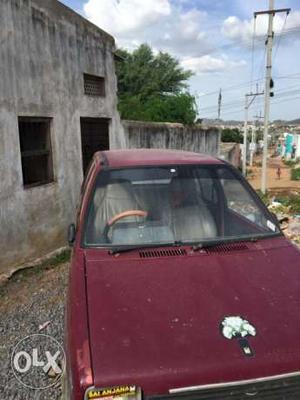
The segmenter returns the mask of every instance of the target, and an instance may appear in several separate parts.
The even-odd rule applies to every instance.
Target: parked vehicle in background
[[[294,399],[300,397],[300,252],[294,245],[284,238],[275,219],[240,173],[227,163],[209,156],[186,152],[153,150],[122,150],[96,153],[91,164],[82,188],[82,199],[76,224],[69,228],[69,240],[73,248],[67,309],[66,352],[68,361],[65,388],[67,398],[72,400],[109,399],[222,399],[270,399]]]

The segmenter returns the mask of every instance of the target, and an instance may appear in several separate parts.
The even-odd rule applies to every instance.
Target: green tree
[[[223,129],[221,137],[222,142],[229,142],[242,143],[243,141],[243,136],[238,128],[232,128],[234,129],[226,128],[224,129]]]
[[[191,71],[187,71],[180,67],[179,62],[169,54],[161,52],[155,55],[150,47],[146,44],[142,44],[140,47],[131,53],[125,50],[119,50],[118,55],[123,59],[117,63],[119,108],[122,118],[127,119],[153,121],[157,121],[180,122],[189,124],[194,122],[196,115],[196,104],[195,99],[187,90],[187,81],[192,75]]]

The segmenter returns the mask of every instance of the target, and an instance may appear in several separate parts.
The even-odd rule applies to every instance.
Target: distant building
[[[0,0],[0,213],[0,240],[2,247],[0,258],[0,274],[7,272],[8,268],[51,251],[65,243],[67,225],[74,220],[74,212],[79,199],[80,187],[84,172],[94,151],[125,146],[125,139],[117,111],[116,80],[114,62],[115,43],[113,38],[56,0]]]

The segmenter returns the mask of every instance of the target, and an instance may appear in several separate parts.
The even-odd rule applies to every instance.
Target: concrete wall
[[[82,177],[80,117],[97,117],[110,118],[110,148],[125,147],[125,142],[116,108],[117,101],[113,51],[115,47],[113,38],[55,0],[0,0],[0,180],[0,274],[7,271],[10,267],[49,252],[65,243],[67,225],[74,220],[74,213],[78,200]],[[51,136],[53,155],[54,183],[28,189],[23,188],[18,125],[18,116],[52,117]],[[103,99],[83,95],[83,73],[105,76],[106,85],[106,95]]]
[[[216,155],[219,153],[220,133],[217,128],[210,128],[204,129],[200,126],[195,126],[191,127],[176,123],[151,123],[135,121],[122,121],[127,142],[127,148],[161,148],[185,150]]]
[[[237,168],[241,166],[241,151],[240,144],[238,143],[229,142],[227,143],[221,143],[220,146],[220,157],[226,161],[227,161]]]

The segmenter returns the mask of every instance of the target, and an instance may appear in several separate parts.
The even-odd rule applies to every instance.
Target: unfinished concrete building
[[[74,220],[74,213],[78,202],[83,175],[93,151],[126,146],[117,111],[116,80],[114,62],[115,43],[112,37],[56,0],[0,0],[0,200],[0,275],[9,272],[12,267],[47,253],[65,244],[67,225]]]

